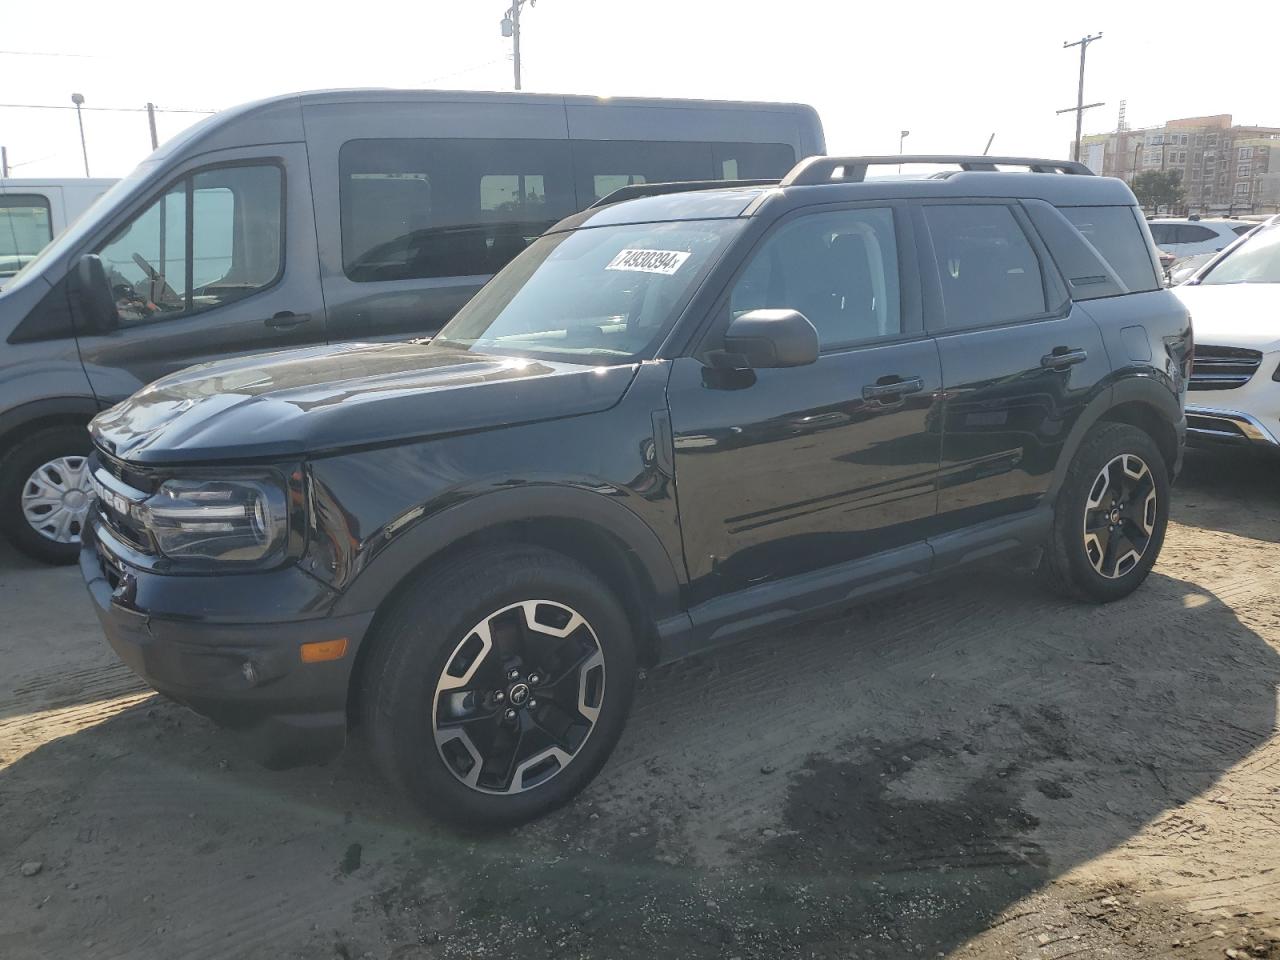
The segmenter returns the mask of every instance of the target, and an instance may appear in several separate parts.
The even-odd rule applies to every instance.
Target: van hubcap
[[[598,638],[585,618],[566,604],[544,600],[527,600],[498,609],[476,624],[450,653],[433,696],[432,725],[436,749],[451,773],[466,786],[484,793],[517,794],[541,785],[565,769],[582,748],[598,721],[605,689],[605,664]]]
[[[23,515],[31,527],[47,539],[60,544],[79,543],[82,528],[92,497],[87,458],[82,456],[68,456],[51,460],[35,470],[24,484],[22,496]]]
[[[1122,454],[1109,461],[1098,474],[1090,490],[1085,509],[1083,528],[1083,542],[1086,555],[1096,572],[1108,579],[1119,579],[1134,569],[1144,556],[1155,530],[1157,507],[1157,494],[1152,473],[1144,461],[1135,455]]]

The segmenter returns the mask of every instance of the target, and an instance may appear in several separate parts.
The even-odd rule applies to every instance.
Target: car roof
[[[894,176],[847,182],[835,182],[799,185],[774,184],[718,187],[687,192],[667,192],[609,203],[607,198],[598,205],[559,221],[549,232],[630,223],[747,217],[761,211],[846,201],[950,198],[959,199],[1039,199],[1057,206],[1133,206],[1136,202],[1126,183],[1118,179],[1090,176],[999,171],[959,171],[913,178]]]

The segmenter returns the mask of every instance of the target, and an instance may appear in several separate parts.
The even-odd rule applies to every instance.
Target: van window
[[[1030,318],[1047,313],[1044,283],[1038,256],[1009,207],[995,204],[926,205],[924,212],[931,236],[942,289],[946,329],[975,327]]]
[[[1141,232],[1135,210],[1127,206],[1094,206],[1090,207],[1060,207],[1060,211],[1093,246],[1131,292],[1158,290],[1160,285],[1154,270],[1148,245]]]
[[[766,308],[793,309],[803,314],[816,328],[822,349],[833,348],[901,333],[898,260],[892,209],[877,208],[818,213],[804,216],[784,224],[764,242],[734,286],[729,307],[734,317],[750,310]]]
[[[41,250],[53,238],[49,200],[45,197],[37,194],[0,194],[0,278],[14,274]]]
[[[715,143],[713,147],[713,160],[717,178],[729,180],[744,179],[770,179],[783,177],[796,163],[795,149],[789,145],[776,143]]]
[[[564,141],[501,139],[384,139],[348,141],[339,150],[340,192],[344,273],[356,282],[493,274],[548,227],[575,210],[568,144]]]
[[[585,207],[622,187],[634,184],[716,179],[759,179],[782,178],[795,163],[795,151],[790,145],[773,143],[659,142],[647,141],[599,141],[580,140],[572,142],[573,158],[577,179],[577,198],[580,206]]]
[[[98,251],[114,293],[122,325],[137,325],[206,310],[242,299],[276,282],[283,265],[282,173],[278,166],[265,164],[213,168],[195,173],[172,186],[109,239]]]

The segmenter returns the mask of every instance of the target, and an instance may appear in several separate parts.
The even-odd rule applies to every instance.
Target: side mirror
[[[96,254],[86,254],[77,261],[70,278],[71,303],[82,329],[93,332],[104,333],[116,329],[119,324],[119,317],[114,297],[101,260]]]
[[[819,339],[816,329],[804,315],[792,309],[758,309],[744,313],[731,321],[724,338],[724,352],[731,360],[729,365],[754,369],[795,367],[815,363],[819,354]]]

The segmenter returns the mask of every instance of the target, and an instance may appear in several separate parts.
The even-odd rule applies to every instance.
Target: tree
[[[1184,200],[1184,190],[1181,180],[1181,173],[1177,169],[1163,171],[1146,171],[1137,175],[1133,182],[1133,191],[1142,207],[1156,213],[1162,205],[1171,209],[1182,204]]]

